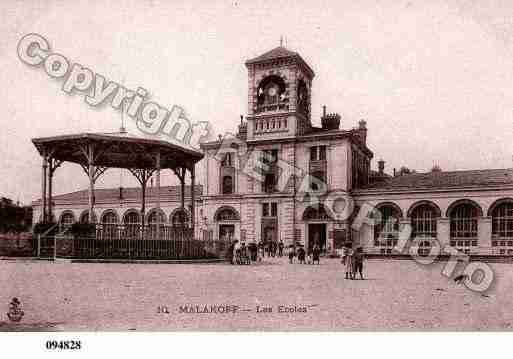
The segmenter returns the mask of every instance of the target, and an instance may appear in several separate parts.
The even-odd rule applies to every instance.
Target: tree
[[[12,200],[4,197],[0,197],[0,233],[11,232],[19,232],[28,230],[30,228],[32,220],[32,208],[29,206],[19,206],[18,204],[14,204]]]

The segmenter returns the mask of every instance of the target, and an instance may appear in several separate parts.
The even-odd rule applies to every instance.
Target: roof
[[[314,72],[306,62],[297,52],[291,51],[282,46],[277,47],[263,54],[252,59],[246,61],[246,65],[248,65],[270,61],[280,59],[293,58],[304,64],[309,71],[310,71],[312,76],[314,75]]]
[[[201,152],[162,140],[142,138],[119,133],[115,134],[101,133],[78,133],[80,134],[63,135],[32,139],[33,143],[41,155],[51,152],[54,159],[86,165],[88,161],[85,155],[87,145],[92,144],[95,149],[95,165],[100,166],[120,168],[155,168],[155,153],[160,152],[161,168],[173,168],[185,166],[190,168],[204,156]]]
[[[300,57],[298,53],[289,50],[282,46],[279,46],[255,58],[249,60],[245,63],[254,63],[277,59],[281,58],[296,57]]]
[[[421,190],[442,189],[475,188],[505,185],[513,185],[513,169],[489,169],[487,170],[474,170],[420,173],[416,173],[394,177],[390,177],[371,184],[363,188],[358,190],[358,192],[370,192],[392,190]]]
[[[101,203],[107,203],[119,201],[119,197],[120,189],[119,188],[99,188],[94,190],[96,204]],[[65,202],[66,203],[70,202],[75,203],[88,202],[88,190],[81,190],[79,191],[53,196],[52,200],[57,204]],[[181,190],[180,186],[162,186],[160,189],[161,201],[177,202],[181,200]],[[128,187],[123,189],[123,201],[127,202],[134,201],[140,201],[141,197],[141,187]],[[146,201],[148,202],[157,197],[157,187],[147,187],[146,192]],[[195,195],[197,199],[202,195],[203,189],[202,185],[195,185]],[[185,199],[190,199],[191,190],[191,186],[187,185],[185,186]],[[39,205],[40,199],[33,201],[32,205]]]

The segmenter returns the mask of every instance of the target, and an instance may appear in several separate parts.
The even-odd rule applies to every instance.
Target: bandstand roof
[[[71,162],[84,166],[88,165],[86,151],[91,144],[94,149],[94,166],[121,168],[132,168],[136,169],[155,168],[156,153],[160,153],[160,167],[173,169],[181,167],[192,168],[194,164],[203,158],[203,154],[198,151],[161,140],[141,138],[122,133],[109,134],[103,133],[78,133],[80,134],[62,135],[32,139],[33,143],[41,155],[49,154],[56,160]]]

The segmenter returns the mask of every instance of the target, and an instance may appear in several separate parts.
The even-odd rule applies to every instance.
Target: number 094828
[[[82,346],[81,341],[77,340],[68,340],[58,341],[54,340],[50,341],[51,340],[47,341],[46,342],[46,349],[51,350],[78,350],[82,348]]]

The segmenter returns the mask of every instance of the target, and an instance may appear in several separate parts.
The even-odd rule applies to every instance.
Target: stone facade
[[[334,253],[349,243],[363,246],[368,253],[390,255],[403,228],[412,228],[412,238],[420,241],[424,249],[432,245],[431,240],[436,239],[442,245],[450,245],[470,254],[493,255],[513,255],[513,173],[510,169],[498,170],[439,172],[391,176],[384,173],[384,161],[379,162],[379,172],[369,171],[373,154],[366,145],[367,131],[366,122],[362,120],[353,128],[344,129],[345,124],[338,114],[327,114],[325,108],[321,119],[322,127],[311,126],[311,90],[314,73],[301,56],[280,46],[248,62],[248,116],[242,120],[236,135],[200,145],[205,156],[198,166],[201,185],[197,190],[196,221],[196,237],[206,239],[238,239],[242,241],[300,243],[309,249],[317,242],[325,253]],[[101,223],[106,212],[114,212],[121,223],[130,211],[138,211],[140,204],[136,194],[124,199],[117,198],[115,189],[95,203],[96,216]],[[54,216],[61,222],[64,213],[72,213],[74,220],[79,220],[87,208],[85,192],[82,200],[71,194],[55,197]],[[160,205],[166,223],[172,226],[174,213],[181,208],[176,188],[162,191],[174,191],[175,195],[161,198]],[[372,225],[355,226],[358,209],[370,208],[379,212],[381,220]],[[150,194],[147,200],[147,217],[155,210],[156,198]],[[34,218],[38,219],[39,207],[34,203]],[[317,206],[313,198],[322,201]]]

